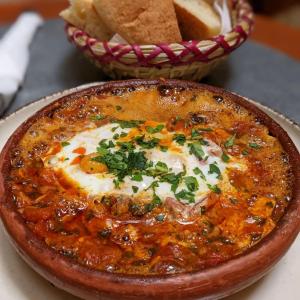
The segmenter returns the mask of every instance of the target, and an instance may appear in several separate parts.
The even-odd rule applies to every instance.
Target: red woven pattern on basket
[[[125,65],[144,67],[161,67],[165,65],[170,65],[177,66],[190,64],[194,62],[201,62],[206,63],[229,54],[241,45],[247,38],[252,29],[253,23],[253,13],[251,8],[246,0],[233,0],[233,7],[237,12],[237,24],[231,32],[237,35],[233,44],[230,45],[226,40],[226,35],[220,35],[211,39],[214,43],[203,52],[199,47],[199,41],[184,41],[178,44],[183,49],[175,54],[169,44],[161,44],[153,45],[151,51],[146,54],[143,51],[142,46],[138,45],[112,44],[108,42],[101,42],[91,37],[86,33],[67,23],[66,30],[70,40],[83,51],[88,53],[97,61],[101,64],[107,64],[113,62],[118,62]],[[129,54],[135,58],[129,63],[123,59]],[[242,22],[246,23],[250,29],[246,32],[240,24]],[[156,59],[163,55],[166,59]],[[97,52],[96,48],[101,50]]]

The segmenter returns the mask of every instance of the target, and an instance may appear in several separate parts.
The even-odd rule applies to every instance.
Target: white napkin
[[[220,16],[221,20],[221,30],[220,34],[224,34],[231,31],[232,29],[232,25],[230,13],[228,5],[227,0],[215,0],[214,3],[214,7],[217,12]]]
[[[22,14],[15,23],[5,35],[0,42],[0,116],[10,103],[21,84],[22,84],[29,61],[29,46],[37,29],[43,22],[41,18],[38,14],[32,12],[28,12]]]

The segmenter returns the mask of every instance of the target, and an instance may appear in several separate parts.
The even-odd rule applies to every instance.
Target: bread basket
[[[180,43],[149,45],[133,45],[104,42],[91,37],[85,32],[68,23],[66,25],[66,32],[69,40],[78,48],[98,67],[105,73],[111,77],[116,79],[125,78],[178,78],[194,80],[199,80],[210,73],[218,64],[232,52],[245,42],[252,30],[254,15],[251,7],[247,0],[233,0],[232,11],[233,30],[223,35],[218,35],[208,40],[196,41],[184,41]]]

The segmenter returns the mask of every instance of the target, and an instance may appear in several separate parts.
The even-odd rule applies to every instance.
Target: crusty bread
[[[201,40],[205,39],[210,38],[220,33],[221,27],[221,23],[220,18],[211,6],[204,0],[174,0],[176,14],[181,30],[182,35],[185,40]]]
[[[94,0],[94,5],[98,13],[107,26],[119,34],[129,43],[143,44],[172,43],[179,42],[182,40],[175,13],[173,0],[101,0]]]
[[[68,22],[77,27],[85,31],[91,36],[96,38],[102,41],[109,40],[113,36],[113,32],[104,24],[100,17],[97,13],[93,5],[93,0],[70,0],[70,7],[60,13],[60,16]]]

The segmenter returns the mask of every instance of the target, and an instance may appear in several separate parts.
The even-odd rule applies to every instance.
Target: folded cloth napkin
[[[29,46],[36,30],[43,22],[41,18],[38,14],[31,12],[26,12],[21,15],[16,22],[4,36],[0,42],[0,116],[10,103],[23,81],[29,60]]]
[[[221,20],[221,34],[224,34],[232,30],[232,25],[230,13],[227,0],[215,0],[214,3],[214,7],[217,12],[220,16]]]

